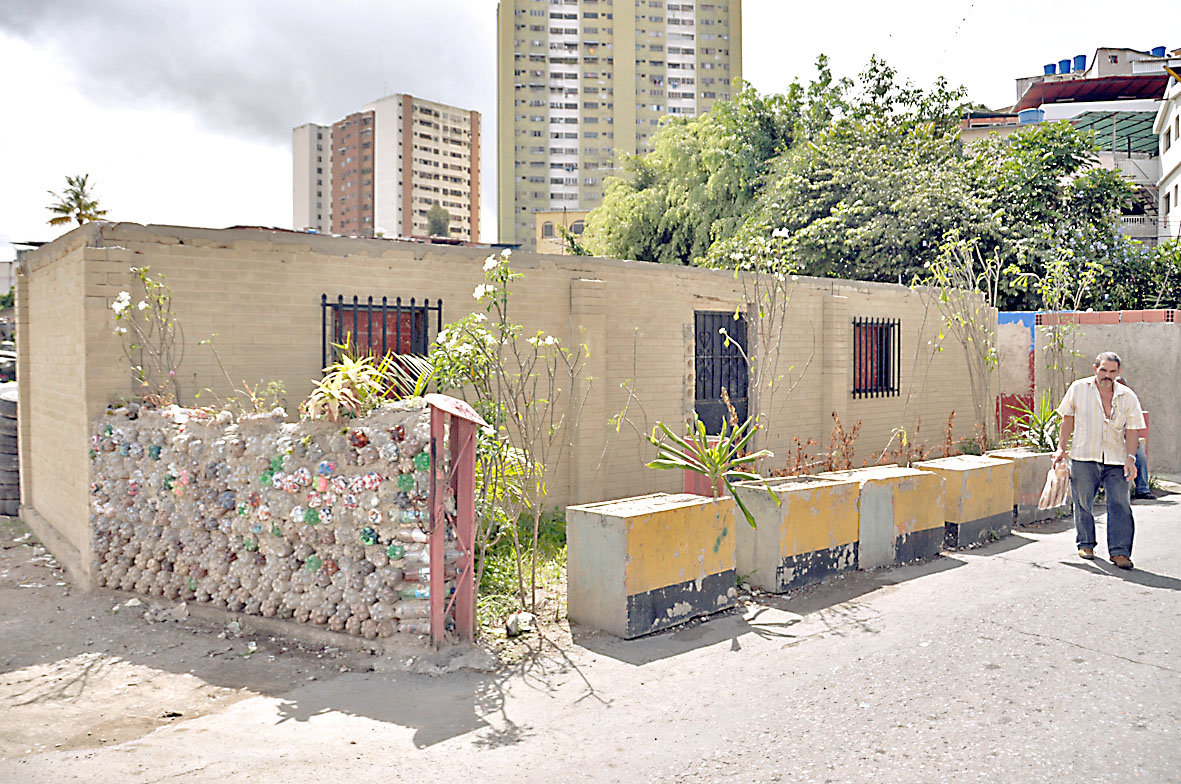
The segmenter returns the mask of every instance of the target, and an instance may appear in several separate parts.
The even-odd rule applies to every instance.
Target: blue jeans
[[[1107,545],[1109,556],[1121,555],[1130,557],[1133,542],[1134,528],[1130,500],[1130,484],[1125,477],[1123,465],[1109,465],[1097,462],[1076,460],[1071,462],[1071,483],[1073,494],[1073,507],[1078,548],[1094,548],[1096,544],[1095,522],[1093,515],[1093,504],[1101,484],[1105,489],[1107,501]]]
[[[1137,448],[1136,459],[1137,476],[1135,482],[1135,492],[1138,494],[1146,494],[1150,493],[1148,464],[1144,444],[1140,443]]]

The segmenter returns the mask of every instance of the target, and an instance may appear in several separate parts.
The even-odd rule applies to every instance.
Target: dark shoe
[[[1155,496],[1150,492],[1140,493],[1142,492],[1135,492],[1132,497],[1135,500],[1155,500]]]
[[[1093,560],[1095,557],[1093,548],[1080,548],[1078,551],[1078,557],[1088,560]]]
[[[1120,555],[1111,556],[1111,560],[1113,564],[1122,569],[1133,569],[1133,563],[1128,556]]]

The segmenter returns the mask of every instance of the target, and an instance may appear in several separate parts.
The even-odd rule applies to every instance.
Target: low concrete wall
[[[738,514],[736,556],[738,573],[742,579],[765,590],[776,593],[818,581],[828,575],[857,567],[859,530],[857,507],[860,486],[857,482],[815,477],[790,477],[770,480],[766,487],[760,482],[742,482],[735,486],[734,491],[751,512],[758,526],[753,528]],[[768,487],[777,499],[777,504],[768,493]]]
[[[933,473],[892,465],[822,473],[818,477],[856,481],[861,485],[858,503],[859,527],[858,568],[863,569],[877,568],[935,556],[940,550],[944,538],[943,478]]]
[[[736,601],[735,522],[733,498],[708,499],[694,494],[657,494],[567,508],[568,586],[568,612],[570,620],[629,639],[674,626],[699,616],[727,609]]]
[[[914,468],[934,473],[944,478],[945,545],[953,548],[964,547],[998,539],[1011,533],[1014,501],[1013,461],[984,456],[962,455],[914,463]]]
[[[1044,510],[1038,508],[1041,494],[1045,486],[1047,474],[1052,467],[1053,453],[1034,452],[1027,449],[1018,449],[993,450],[986,453],[987,457],[994,457],[1013,461],[1013,479],[1014,523],[1018,525],[1036,524],[1071,514],[1071,502],[1068,494],[1067,503],[1062,506]]]

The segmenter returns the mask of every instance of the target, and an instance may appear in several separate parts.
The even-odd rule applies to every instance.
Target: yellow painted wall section
[[[733,499],[726,497],[717,500],[701,499],[702,503],[691,504],[639,515],[626,521],[626,550],[628,560],[625,573],[625,594],[634,595],[735,569],[735,517]]]
[[[857,483],[849,482],[781,492],[785,524],[781,527],[780,546],[780,557],[787,557],[831,548],[856,542],[859,536],[859,515],[857,503],[860,487]]]
[[[896,534],[901,535],[929,529],[943,527],[945,522],[944,499],[944,479],[937,474],[926,472],[917,472],[912,475],[893,478],[893,503]]]
[[[975,456],[958,456],[917,463],[914,467],[943,476],[946,482],[944,493],[945,516],[946,522],[963,523],[1010,512],[1014,502],[1013,477],[1013,462],[997,458]]]

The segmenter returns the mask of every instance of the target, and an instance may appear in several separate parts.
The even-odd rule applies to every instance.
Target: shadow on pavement
[[[876,633],[876,613],[858,599],[876,590],[963,566],[964,562],[952,558],[939,557],[900,567],[870,571],[851,571],[830,577],[819,583],[779,595],[758,593],[732,610],[691,621],[679,627],[632,640],[625,640],[602,633],[574,631],[573,643],[596,653],[637,666],[729,641],[733,651],[741,650],[741,638],[751,634],[763,639],[781,639],[788,645],[819,634]]]
[[[487,713],[495,713],[503,707],[503,696],[496,678],[483,673],[461,672],[442,679],[410,674],[347,674],[298,688],[284,695],[278,705],[279,723],[290,721],[307,721],[318,715],[341,713],[415,729],[413,742],[416,747],[423,748],[451,738],[492,726],[482,717]],[[490,746],[508,745],[516,741],[500,732]],[[524,730],[509,722],[507,735],[515,735],[517,741],[524,737]]]
[[[1064,565],[1095,574],[1101,574],[1121,579],[1128,582],[1148,587],[1177,591],[1181,591],[1181,580],[1171,577],[1157,574],[1139,569],[1123,570],[1104,560],[1097,559],[1089,562],[1081,563],[1070,561],[1060,561]]]

